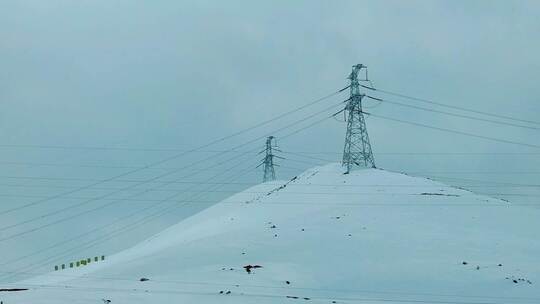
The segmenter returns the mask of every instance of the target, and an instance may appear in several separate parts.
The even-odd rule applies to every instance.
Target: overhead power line
[[[0,231],[3,231],[44,219],[67,211],[79,207],[83,206],[96,201],[105,200],[108,196],[132,189],[140,185],[148,183],[150,181],[145,181],[140,183],[121,188],[112,192],[107,193],[107,194],[87,199],[79,203],[33,217],[29,219],[18,221],[18,222],[0,227]],[[88,210],[84,210],[76,214],[67,216],[48,223],[43,224],[36,227],[27,229],[2,238],[0,238],[0,242],[8,240],[34,232],[72,219],[89,213],[94,212],[113,205],[119,202],[126,201],[123,199],[114,199],[112,202],[100,205],[94,208]],[[131,198],[150,192],[152,189],[145,189],[129,197]],[[150,180],[156,180],[165,176],[170,175],[171,171],[157,176]],[[198,174],[197,172],[181,177],[184,178]],[[219,165],[227,163],[229,159],[218,164]],[[232,159],[237,158],[242,155],[236,155]],[[190,164],[185,167],[191,166]]]
[[[303,131],[321,123],[325,121],[327,121],[333,116],[329,115],[331,116],[326,116],[303,127],[281,137],[280,141],[281,140],[283,140],[295,135]]]
[[[366,95],[366,97],[386,103],[419,110],[436,113],[462,118],[479,121],[482,121],[496,124],[516,127],[535,130],[540,130],[540,127],[535,127],[522,125],[501,121],[476,117],[467,115],[459,114],[443,111],[432,109],[417,106],[398,102],[385,99],[378,98]]]
[[[491,172],[487,171],[407,171],[408,174],[453,174],[496,175],[540,175],[540,172],[513,172],[495,171]],[[0,187],[17,188],[27,188],[50,189],[72,189],[76,187],[72,186],[39,185],[21,184],[0,184]],[[157,189],[149,188],[147,189],[137,189],[140,190],[148,190],[154,192],[162,192],[185,191],[177,188],[173,189]],[[120,187],[96,187],[92,190],[120,190]],[[175,182],[172,184],[207,184],[203,182],[184,182],[181,181]],[[303,171],[306,169],[298,168],[291,168],[281,165],[280,169],[287,169],[299,171]],[[302,163],[310,165],[313,165],[313,163],[290,159],[286,159],[288,160]],[[438,178],[451,179],[457,179],[453,176],[438,176]],[[509,184],[505,182],[485,181],[485,183],[503,183],[503,185]],[[60,199],[71,199],[75,198],[70,196],[59,198]],[[31,197],[33,196],[21,195],[25,197]],[[166,182],[161,182],[157,184],[163,184]]]
[[[185,200],[181,201],[172,201],[172,205],[168,206],[157,211],[125,226],[110,232],[106,236],[100,237],[73,248],[67,251],[62,252],[63,255],[59,257],[58,255],[50,257],[43,261],[43,263],[47,263],[54,259],[61,259],[66,257],[71,253],[80,251],[94,246],[98,244],[116,237],[120,234],[136,229],[156,219],[168,214],[172,211],[189,202],[190,201]],[[253,165],[249,165],[248,169],[242,170],[227,180],[235,180],[249,170],[254,170]],[[161,202],[153,205],[153,207],[159,206],[173,198],[171,197],[161,201]],[[223,174],[223,172],[210,177],[207,181],[214,179]],[[212,185],[206,188],[208,189],[215,189],[221,185],[217,184]],[[26,268],[31,269],[39,263],[33,263]],[[201,197],[201,193],[197,196],[193,196],[189,199],[196,199]],[[236,168],[238,164],[233,165],[229,170]],[[183,203],[180,205],[177,203]]]
[[[96,146],[86,146],[64,145],[42,145],[20,144],[0,144],[0,147],[5,148],[35,149],[41,149],[64,150],[92,150],[115,151],[125,152],[129,151],[152,152],[186,152],[192,149],[186,149],[170,147],[157,148],[141,147],[118,147]],[[223,152],[223,150],[199,150],[196,152],[207,153],[216,153]]]
[[[376,114],[369,113],[365,112],[367,115],[387,120],[413,125],[431,129],[452,133],[466,136],[478,138],[504,143],[517,145],[524,146],[532,148],[540,148],[540,145],[526,143],[508,140],[476,134],[445,128],[438,127],[420,123],[408,121],[404,120]]]
[[[173,180],[164,180],[162,181],[156,181],[151,183],[162,184],[217,184],[240,185],[253,185],[253,182],[229,182],[207,183],[204,181],[195,181]],[[391,185],[378,184],[360,185],[348,185],[320,184],[296,184],[290,186],[306,186],[313,185],[335,187],[360,187],[364,186],[368,187],[377,186],[393,186]],[[513,185],[518,185],[530,187],[540,187],[540,184],[510,184]],[[95,188],[102,190],[116,190],[119,188]],[[121,180],[124,182],[139,182],[142,180]],[[487,183],[495,183],[497,182],[491,181],[484,181]],[[70,178],[65,178],[65,180],[70,180]],[[410,172],[413,173],[421,173],[419,172]],[[407,186],[405,185],[397,185],[400,186]],[[428,171],[423,173],[429,173]],[[448,178],[453,178],[451,177],[445,177]],[[503,184],[508,184],[507,182]]]
[[[223,137],[210,142],[197,148],[191,149],[163,148],[148,148],[126,147],[111,147],[89,146],[78,146],[56,145],[35,145],[13,144],[0,144],[0,147],[13,148],[23,148],[46,149],[56,149],[79,150],[107,150],[130,151],[154,151],[165,152],[169,151],[184,152],[195,152],[193,151],[216,153],[225,152],[221,150],[201,150],[216,143],[217,143],[242,134],[256,128],[263,126],[306,108],[314,105],[334,96],[335,96],[344,91],[348,88],[348,86],[298,107],[278,115],[270,119],[266,120]]]
[[[117,235],[116,231],[125,232],[139,227],[155,217],[156,215],[159,217],[168,214],[171,208],[175,209],[181,206],[177,204],[181,201],[176,201],[172,200],[180,193],[177,193],[159,201],[149,207],[137,211],[126,217],[118,219],[107,225],[96,228],[88,232],[83,233],[75,238],[65,240],[59,245],[62,245],[70,241],[78,239],[89,234],[106,228],[118,222],[134,216],[150,209],[154,209],[168,202],[172,202],[172,205],[166,206],[158,211],[144,217],[123,227],[118,228],[107,234],[108,238],[109,239]],[[226,170],[212,176],[206,180],[208,182],[230,171],[245,161],[240,162],[235,164]],[[215,189],[223,185],[218,183],[207,183],[207,189]],[[23,257],[32,256],[38,254],[43,250],[48,250],[57,247],[55,246],[49,246],[49,247]],[[73,252],[75,250],[65,251],[61,252],[66,256]],[[196,196],[191,195],[190,199],[196,199],[202,196],[200,193]],[[39,263],[35,263],[26,266],[30,269]],[[199,184],[195,184],[188,189],[193,189]],[[249,165],[248,169],[253,170],[253,165]],[[234,180],[238,177],[235,176],[228,180]],[[54,256],[47,259],[46,261],[50,261],[50,259],[56,257]],[[244,174],[246,170],[242,170],[240,173]],[[92,241],[94,242],[103,238],[99,238]],[[80,248],[78,245],[75,249]]]
[[[259,123],[226,136],[222,137],[200,146],[174,155],[160,160],[139,168],[136,168],[118,175],[113,176],[79,188],[65,192],[20,206],[0,211],[0,215],[6,214],[43,203],[50,200],[84,190],[89,189],[95,186],[133,174],[141,171],[173,160],[185,155],[211,146],[215,144],[262,126],[296,112],[313,105],[338,94],[347,88],[345,88],[322,97],[299,107],[276,116],[275,117]]]
[[[104,229],[124,220],[152,209],[158,209],[157,212],[152,213],[141,218],[133,222],[108,232],[106,236],[96,238],[81,245],[78,245],[68,250],[63,250],[61,256],[55,255],[49,257],[42,261],[26,265],[26,269],[31,269],[41,263],[47,263],[53,260],[66,257],[75,252],[92,247],[107,240],[111,239],[123,233],[136,229],[149,222],[164,215],[169,214],[173,210],[189,202],[185,200],[177,201],[174,200],[178,193],[173,195],[159,201],[149,207],[137,211],[129,215],[116,220],[104,226],[98,227],[78,235],[74,237],[52,245],[30,254],[20,257],[15,260],[11,261],[13,263],[41,253],[41,252],[52,249],[65,244],[68,242],[80,239],[83,237]],[[206,189],[216,189],[224,185],[217,183],[212,184],[208,182],[234,169],[245,161],[241,161],[223,171],[212,176],[206,180],[208,185]],[[235,180],[249,170],[254,170],[253,165],[250,164],[247,169],[242,170],[227,180]],[[197,196],[192,195],[190,198],[191,200],[199,198],[203,195],[199,192]],[[172,204],[161,209],[159,207],[168,202]],[[198,184],[188,188],[193,190]]]
[[[350,196],[357,196],[361,197],[365,195],[368,196],[386,196],[388,195],[393,196],[397,195],[410,196],[421,195],[418,193],[390,192],[389,193],[377,192],[316,192],[288,191],[287,194],[299,195],[297,194],[306,195],[315,195]],[[193,193],[197,194],[206,193],[215,193],[234,194],[240,192],[237,190],[211,190],[189,191],[165,190],[167,192],[172,192]],[[101,199],[107,201],[115,201],[140,202],[145,202],[150,203],[163,201],[159,199],[149,199],[127,198],[111,198],[109,199]],[[540,196],[540,194],[536,195],[530,194],[504,193],[490,193],[490,195],[527,196],[535,197]],[[26,198],[31,197],[43,197],[38,195],[22,195],[0,194],[0,197],[22,197]],[[268,191],[241,191],[242,193],[255,194],[268,194]],[[68,197],[62,199],[71,200],[89,199],[89,197]],[[493,185],[494,188],[500,188],[501,186],[497,185]],[[164,190],[154,190],[157,192]],[[518,186],[526,188],[527,186]],[[477,186],[481,188],[485,186]],[[465,195],[457,195],[461,197]],[[215,201],[207,201],[210,202],[217,202]]]
[[[510,155],[540,155],[540,152],[467,152],[463,151],[447,152],[435,152],[415,151],[403,152],[377,152],[377,155],[408,155],[406,156],[413,155],[443,155],[441,156],[450,155]],[[291,152],[303,154],[324,155],[341,155],[343,152],[319,151],[287,151]]]
[[[384,93],[408,99],[422,102],[436,105],[449,108],[470,112],[483,115],[505,119],[522,122],[533,124],[540,125],[540,122],[536,121],[528,120],[521,119],[510,116],[498,114],[490,113],[473,109],[452,105],[421,98],[419,98],[385,90],[362,85],[363,87],[367,89]]]
[[[36,217],[1,227],[0,226],[0,231],[13,228],[21,225],[26,224],[49,217],[68,210],[85,205],[93,201],[99,200],[123,191],[129,190],[143,184],[156,181],[163,177],[170,175],[182,169],[190,167],[197,163],[211,159],[213,155],[197,162],[189,164],[177,170],[167,172],[155,177],[121,189],[121,190],[111,192],[93,199],[87,200],[74,205],[69,206],[65,208],[37,216]],[[112,205],[119,201],[113,201],[113,202],[88,210],[83,211],[75,215],[59,219],[51,223],[44,224],[34,228],[29,229],[1,238],[0,241],[5,241],[57,224],[71,219],[74,217],[84,215]],[[280,132],[302,122],[307,120],[336,107],[342,104],[342,102],[340,102],[308,116],[289,124],[274,131],[275,132]],[[230,149],[232,151],[257,141],[260,139],[265,137],[267,135],[263,135]],[[0,214],[7,213],[15,210],[19,210],[30,205],[30,203],[22,206],[12,208]],[[78,188],[72,191],[64,192],[69,194],[59,195],[55,198],[60,198],[75,192],[82,188]],[[42,203],[49,200],[49,198],[45,198],[36,202]],[[98,182],[93,184],[96,185],[101,182]],[[259,150],[257,149],[248,152]]]

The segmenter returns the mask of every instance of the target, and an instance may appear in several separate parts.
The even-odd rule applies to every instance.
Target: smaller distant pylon
[[[285,159],[281,157],[274,154],[274,151],[278,151],[281,152],[277,147],[274,136],[268,136],[266,141],[265,148],[266,149],[260,152],[261,153],[265,152],[265,157],[262,161],[257,167],[264,165],[264,169],[263,182],[272,181],[276,179],[274,166],[280,166],[274,163],[274,158]]]

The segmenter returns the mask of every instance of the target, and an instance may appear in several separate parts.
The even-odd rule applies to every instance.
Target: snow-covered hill
[[[177,224],[138,245],[112,256],[105,261],[84,267],[55,272],[5,287],[30,288],[28,291],[0,292],[0,298],[4,304],[29,303],[103,303],[103,299],[114,303],[463,303],[540,303],[540,210],[519,206],[445,185],[434,181],[376,169],[357,170],[345,176],[338,163],[311,169],[289,181],[268,183],[255,186]]]

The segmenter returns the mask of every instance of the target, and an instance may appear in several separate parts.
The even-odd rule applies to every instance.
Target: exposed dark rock
[[[252,269],[262,268],[262,266],[258,265],[247,265],[242,267],[245,269],[247,273],[251,273]]]
[[[436,193],[435,193],[424,192],[419,195],[427,195],[440,196],[444,196],[459,197],[459,195],[453,194]]]
[[[286,298],[293,299],[300,299],[300,297],[296,296],[286,296]],[[310,298],[306,297],[302,297],[302,299],[306,300],[310,300]]]

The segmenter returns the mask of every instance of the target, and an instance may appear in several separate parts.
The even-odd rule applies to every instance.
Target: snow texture
[[[233,196],[173,226],[137,245],[89,266],[54,272],[1,288],[28,288],[28,291],[0,292],[0,299],[4,304],[29,303],[326,303],[540,303],[540,210],[512,204],[426,179],[375,169],[358,170],[345,175],[339,163],[310,169],[292,180],[260,184]]]

